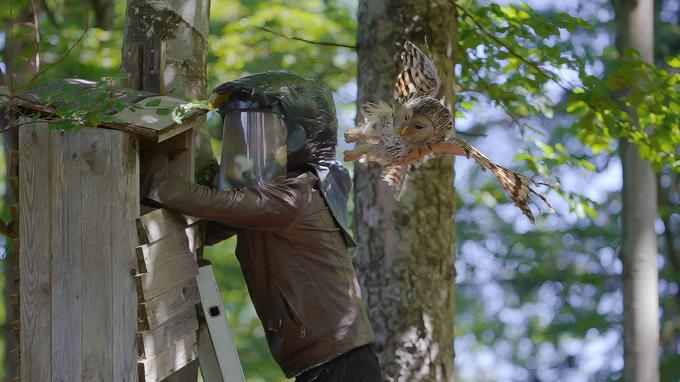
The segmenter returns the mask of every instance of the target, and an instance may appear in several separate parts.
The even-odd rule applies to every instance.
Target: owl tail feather
[[[556,186],[543,183],[537,182],[523,175],[514,172],[497,164],[488,158],[474,147],[466,142],[456,138],[451,138],[446,141],[432,145],[432,153],[437,154],[444,154],[462,156],[472,159],[484,170],[489,169],[496,177],[505,191],[513,202],[533,224],[535,222],[535,218],[529,206],[530,202],[535,205],[542,211],[538,204],[532,200],[531,195],[535,195],[539,197],[548,208],[548,212],[553,213],[554,209],[545,197],[530,187],[533,185],[546,186],[553,188]]]

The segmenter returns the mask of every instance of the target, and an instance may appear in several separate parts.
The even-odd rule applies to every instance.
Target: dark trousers
[[[297,376],[294,382],[382,382],[382,375],[377,355],[374,350],[372,345],[368,344],[354,349],[326,363],[309,370]]]

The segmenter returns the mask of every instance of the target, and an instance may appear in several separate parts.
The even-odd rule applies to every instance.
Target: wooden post
[[[129,133],[113,130],[85,128],[73,133],[49,131],[44,122],[21,127],[19,132],[20,232],[22,243],[20,247],[21,351],[21,380],[38,382],[53,381],[137,381],[136,337],[137,295],[131,271],[136,268],[137,233],[134,222],[139,215],[139,163],[137,138]]]

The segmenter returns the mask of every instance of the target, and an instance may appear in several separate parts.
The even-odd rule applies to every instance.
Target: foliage
[[[351,48],[341,48],[320,44],[312,44],[289,38],[297,37],[318,42],[343,43],[351,45],[355,39],[355,23],[352,10],[351,2],[336,0],[323,1],[319,0],[271,1],[253,0],[247,1],[222,0],[213,3],[211,11],[211,39],[209,43],[210,60],[209,71],[210,80],[226,81],[245,75],[273,69],[288,69],[309,77],[319,78],[335,89],[356,77],[356,56]]]
[[[680,55],[667,60],[668,68],[658,68],[641,60],[637,52],[628,52],[621,56],[612,51],[607,53],[613,58],[608,60],[610,64],[607,72],[603,78],[592,75],[582,75],[583,87],[574,89],[567,111],[578,117],[573,127],[582,141],[590,146],[595,154],[605,150],[611,150],[613,141],[617,138],[625,138],[639,145],[641,156],[653,162],[657,170],[666,165],[676,171],[680,171],[680,153],[676,150],[680,145],[680,74],[677,70],[680,66]]]
[[[680,167],[677,148],[680,144],[680,74],[664,68],[659,69],[642,61],[635,53],[619,57],[612,48],[595,57],[575,42],[577,34],[593,32],[590,24],[579,18],[557,12],[544,15],[524,4],[501,5],[470,1],[462,5],[458,4],[461,18],[459,42],[460,72],[458,81],[461,88],[459,117],[465,116],[476,106],[489,100],[502,109],[518,128],[530,146],[515,159],[524,161],[529,169],[545,178],[560,180],[554,176],[556,166],[579,166],[592,171],[594,167],[587,156],[615,149],[615,139],[621,138],[630,140],[639,146],[642,155],[660,168],[665,165],[677,171]],[[554,124],[555,114],[565,112],[574,117],[570,129],[590,150],[578,156],[559,142],[549,145],[544,140],[551,133],[535,125]],[[594,203],[576,193],[567,193],[563,189],[558,192],[570,202],[572,211],[595,215]],[[604,63],[608,64],[606,73],[594,73],[593,68]],[[677,65],[680,57],[669,59],[669,66]]]

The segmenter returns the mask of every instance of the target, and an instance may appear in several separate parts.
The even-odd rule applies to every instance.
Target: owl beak
[[[400,130],[399,135],[403,137],[404,136],[407,134],[407,128],[409,127],[405,127]]]

